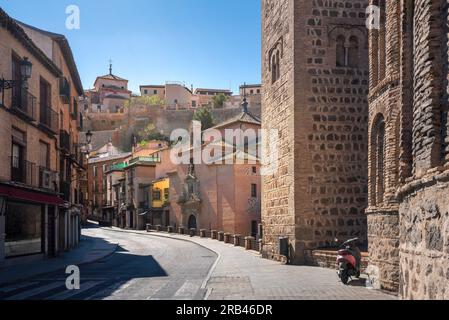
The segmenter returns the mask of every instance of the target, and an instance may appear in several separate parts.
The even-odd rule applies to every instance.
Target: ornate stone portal
[[[182,195],[179,197],[178,202],[181,206],[182,210],[182,225],[188,227],[188,229],[199,229],[199,222],[201,207],[201,202],[199,188],[199,181],[195,173],[194,167],[192,164],[189,169],[189,173],[186,178],[184,182],[183,188],[184,188]]]

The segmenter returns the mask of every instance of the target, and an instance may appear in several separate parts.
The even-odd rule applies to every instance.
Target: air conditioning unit
[[[41,173],[41,188],[47,189],[50,190],[56,190],[57,183],[58,183],[56,175],[52,172],[47,170],[42,170]]]

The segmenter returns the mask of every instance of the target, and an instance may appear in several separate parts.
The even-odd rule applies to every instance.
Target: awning
[[[59,205],[57,206],[65,204],[64,200],[55,195],[47,194],[31,190],[22,189],[14,186],[10,186],[0,185],[0,195],[8,198],[14,200],[24,201],[37,203],[42,204]]]

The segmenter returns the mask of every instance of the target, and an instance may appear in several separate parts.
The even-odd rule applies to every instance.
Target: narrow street
[[[356,281],[347,286],[340,284],[334,270],[303,266],[288,266],[272,261],[262,259],[255,253],[210,239],[192,238],[177,235],[159,234],[103,228],[90,228],[82,230],[85,237],[95,237],[113,243],[118,243],[118,248],[114,253],[93,263],[80,266],[81,280],[80,290],[68,291],[65,286],[66,275],[63,270],[0,287],[0,300],[165,300],[169,299],[184,300],[211,299],[215,300],[232,299],[244,300],[263,299],[374,299],[387,300],[395,298],[381,292],[364,288],[364,281]]]
[[[202,299],[204,295],[204,290],[199,290],[216,258],[214,253],[202,247],[186,242],[168,239],[108,231],[100,229],[87,229],[82,232],[86,235],[100,237],[119,244],[117,251],[113,254],[94,263],[80,267],[81,281],[80,290],[70,291],[66,289],[65,283],[67,275],[62,270],[4,287],[0,287],[0,300],[93,300],[108,299],[117,300],[174,299]]]

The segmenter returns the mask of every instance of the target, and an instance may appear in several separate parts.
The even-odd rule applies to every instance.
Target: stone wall
[[[291,257],[293,263],[307,263],[310,251],[317,248],[333,246],[336,238],[340,241],[356,237],[366,242],[366,218],[364,211],[367,206],[367,191],[368,49],[365,15],[366,1],[263,1],[263,108],[263,128],[279,128],[279,170],[275,175],[264,178],[263,223],[266,256],[270,256],[270,252],[276,253],[277,237],[281,235],[290,237]],[[281,74],[278,80],[272,82],[271,53],[281,50],[280,68]],[[344,65],[338,65],[337,39],[343,37]]]
[[[400,295],[402,299],[449,299],[449,195],[449,172],[439,176],[433,185],[423,189],[415,191],[405,197],[400,207],[401,222],[400,227],[401,240],[400,245],[400,274],[401,278]]]
[[[449,231],[449,202],[448,198],[449,180],[447,149],[448,71],[448,37],[447,33],[448,7],[447,2],[442,0],[405,0],[401,2],[386,1],[386,7],[381,9],[385,18],[381,19],[381,29],[370,31],[370,64],[371,72],[369,128],[369,190],[368,229],[370,260],[368,272],[380,288],[399,292],[401,299],[447,299],[449,284],[448,262],[449,242],[447,235]]]

